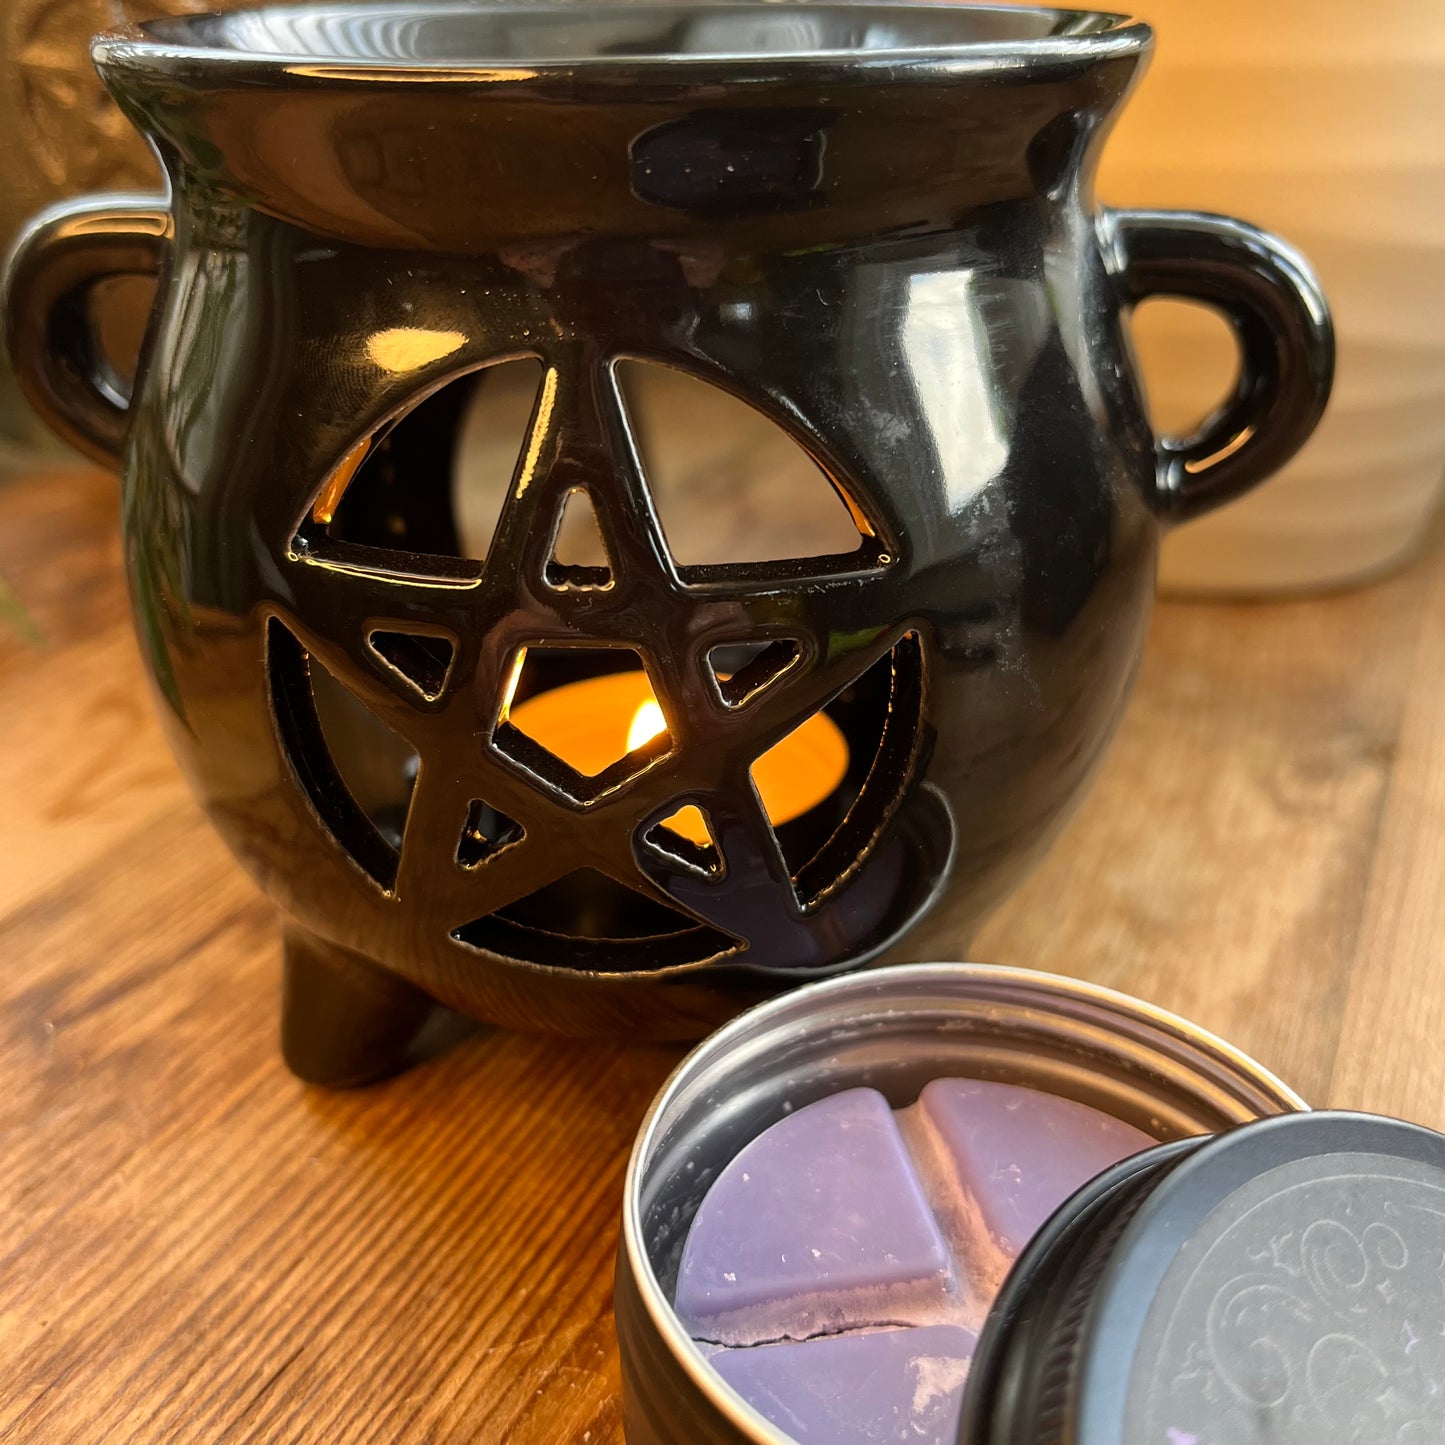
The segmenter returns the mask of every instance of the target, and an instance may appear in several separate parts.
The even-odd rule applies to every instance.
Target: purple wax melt
[[[967,1241],[972,1278],[991,1299],[1012,1261],[1059,1205],[1107,1167],[1156,1143],[1149,1135],[1087,1105],[1033,1089],[979,1080],[939,1079],[925,1087],[915,1108],[908,1110],[922,1170],[934,1182],[933,1199],[953,1238]]]
[[[872,1445],[876,1442],[906,1441],[911,1445],[954,1445],[966,1377],[977,1336],[971,1331],[957,1326],[928,1326],[846,1334],[797,1343],[724,1350],[712,1358],[715,1370],[735,1390],[801,1445]]]
[[[976,1334],[1010,1263],[1053,1211],[1100,1170],[1155,1143],[1148,1135],[1085,1105],[1028,1087],[961,1079],[938,1079],[927,1085],[915,1106],[895,1113],[878,1091],[857,1087],[819,1100],[774,1124],[736,1154],[698,1207],[682,1256],[673,1307],[695,1341],[726,1347],[710,1357],[713,1367],[743,1397],[801,1444],[951,1441]]]
[[[674,1305],[696,1339],[738,1345],[807,1337],[881,1323],[917,1323],[937,1318],[943,1302],[958,1291],[950,1257],[888,1102],[873,1089],[853,1089],[825,1098],[774,1125],[743,1149],[713,1184],[695,1218],[682,1260]]]

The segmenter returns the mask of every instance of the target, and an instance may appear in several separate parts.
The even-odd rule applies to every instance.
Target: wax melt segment
[[[888,1101],[872,1089],[854,1089],[820,1100],[770,1128],[741,1151],[713,1185],[694,1220],[681,1262],[674,1307],[694,1337],[732,1345],[798,1338],[865,1324],[926,1322],[956,1286],[948,1249],[927,1203]]]
[[[976,1340],[973,1331],[956,1326],[935,1326],[848,1334],[804,1342],[723,1351],[713,1359],[714,1369],[747,1401],[801,1445],[873,1445],[877,1442],[906,1442],[910,1445],[955,1445],[963,1391]]]
[[[943,1175],[954,1187],[939,1201],[946,1212],[952,1202],[961,1217],[954,1231],[970,1231],[971,1215],[987,1234],[974,1240],[980,1253],[991,1246],[995,1288],[1007,1267],[1058,1206],[1109,1165],[1152,1146],[1156,1140],[1105,1113],[1067,1098],[1012,1085],[967,1079],[943,1079],[927,1084],[916,1107],[924,1135],[936,1144]]]

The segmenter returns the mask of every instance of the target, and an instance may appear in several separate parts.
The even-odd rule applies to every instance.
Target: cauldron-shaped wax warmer
[[[693,1036],[765,992],[879,957],[940,899],[963,937],[1056,831],[1115,728],[1141,648],[1161,527],[1238,493],[1285,460],[1314,427],[1329,390],[1333,348],[1325,303],[1301,259],[1255,229],[1217,216],[1100,211],[1090,194],[1098,147],[1151,42],[1147,27],[1114,16],[941,4],[500,4],[293,7],[158,21],[94,46],[104,81],[165,162],[172,200],[92,199],[41,219],[11,262],[7,316],[16,365],[43,416],[98,458],[123,461],[126,554],[139,635],[178,757],[218,828],[287,915],[285,1045],[291,1065],[311,1079],[353,1082],[405,1063],[435,1004],[512,1026]],[[1157,442],[1145,421],[1120,316],[1155,292],[1194,297],[1226,313],[1242,345],[1238,386],[1193,438]],[[161,285],[132,394],[93,338],[106,277],[155,271]]]

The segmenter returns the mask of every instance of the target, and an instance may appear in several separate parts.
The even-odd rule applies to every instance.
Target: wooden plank
[[[1436,565],[1423,601],[1423,628],[1394,760],[1390,788],[1375,847],[1357,948],[1343,999],[1340,1046],[1328,1097],[1332,1105],[1402,1115],[1445,1130],[1445,887],[1445,567]]]
[[[0,912],[21,905],[45,887],[69,877],[78,877],[136,832],[137,825],[177,810],[196,811],[163,738],[128,622],[114,621],[94,634],[63,647],[40,647],[3,683],[4,705],[0,710],[0,793],[9,805],[0,815]]]
[[[189,809],[145,824],[107,861],[30,903],[0,926],[0,956],[27,962],[25,987],[8,986],[0,1130],[9,1144],[0,1204],[0,1440],[538,1440],[611,1438],[616,1426],[616,1370],[608,1307],[620,1176],[636,1120],[676,1058],[676,1050],[570,1045],[516,1035],[488,1034],[385,1088],[339,1096],[307,1091],[284,1071],[275,1047],[276,944],[272,918],[197,816]]]
[[[636,1123],[679,1051],[485,1034],[382,1088],[335,1096],[305,1089],[286,1073],[275,1046],[278,939],[273,915],[209,829],[168,759],[128,632],[110,479],[79,473],[0,489],[0,570],[32,611],[46,644],[0,636],[0,960],[0,1442],[452,1442],[618,1445],[620,1428],[609,1288],[624,1165]],[[944,922],[924,926],[915,948],[933,957],[971,955],[1094,977],[1181,1010],[1260,1055],[1308,1094],[1445,1123],[1441,883],[1445,870],[1445,554],[1438,549],[1408,573],[1372,591],[1275,607],[1161,607],[1135,701],[1093,793],[1043,866],[968,947]]]
[[[0,682],[8,678],[10,667],[33,655],[37,647],[53,649],[92,634],[129,615],[121,569],[119,481],[115,476],[88,468],[58,467],[0,484],[5,524],[0,530],[0,576],[24,613],[26,625],[18,628],[12,619],[0,616]]]
[[[1326,1098],[1335,1056],[1340,1001],[1346,990],[1408,685],[1419,652],[1420,598],[1430,575],[1419,568],[1370,591],[1271,606],[1165,605],[1158,610],[1135,699],[1092,793],[1051,855],[984,928],[970,955],[1092,978],[1178,1011],[1257,1056],[1313,1101]]]

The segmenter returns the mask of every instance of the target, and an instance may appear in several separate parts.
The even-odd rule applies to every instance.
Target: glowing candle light
[[[535,695],[509,707],[508,721],[585,776],[595,776],[625,755],[638,750],[668,731],[667,719],[644,672],[634,670],[575,681]],[[849,761],[848,743],[837,724],[820,711],[753,762],[752,777],[771,821],[776,825],[798,817],[826,799],[843,781]],[[702,814],[690,805],[668,819],[668,827],[702,846],[710,841]]]
[[[629,728],[627,738],[627,748],[629,752],[637,750],[667,729],[666,721],[660,706],[654,698],[645,701],[637,708]]]

